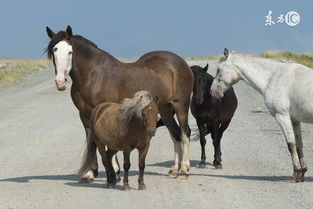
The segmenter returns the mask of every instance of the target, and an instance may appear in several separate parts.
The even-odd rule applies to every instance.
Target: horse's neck
[[[97,75],[97,70],[99,71],[97,67],[97,63],[101,64],[105,62],[108,63],[113,62],[117,63],[119,61],[109,54],[97,48],[89,46],[87,46],[81,43],[75,41],[75,45],[73,49],[73,58],[72,69],[70,75],[73,81],[73,83],[81,82],[85,83],[90,80],[91,76],[96,77]]]
[[[239,58],[233,58],[233,62],[236,67],[236,69],[240,75],[241,78],[247,83],[263,95],[265,92],[266,87],[273,72],[270,68],[268,64],[267,64],[261,60],[254,60],[257,58],[251,58],[247,57],[243,58],[241,57]]]

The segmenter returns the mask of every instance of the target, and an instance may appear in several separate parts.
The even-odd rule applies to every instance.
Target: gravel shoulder
[[[100,177],[90,184],[82,184],[78,183],[77,171],[80,165],[85,145],[84,131],[80,121],[78,113],[71,100],[68,90],[64,92],[59,92],[55,89],[53,70],[45,69],[27,75],[21,84],[0,90],[0,208],[9,209],[21,208],[25,209],[32,208],[137,208],[234,208],[312,208],[313,202],[313,125],[302,124],[305,157],[309,169],[306,175],[306,183],[291,184],[287,181],[292,173],[292,164],[283,135],[275,121],[267,112],[261,96],[246,84],[241,82],[235,86],[239,104],[235,115],[222,140],[223,170],[215,170],[211,164],[213,160],[213,148],[210,137],[206,137],[208,142],[206,146],[208,166],[204,169],[196,168],[200,158],[200,146],[199,141],[191,141],[190,145],[191,159],[191,175],[187,180],[179,179],[170,179],[167,174],[172,164],[173,152],[173,146],[167,130],[163,128],[158,129],[156,135],[152,140],[146,163],[145,182],[147,187],[146,191],[137,191],[138,166],[137,161],[138,155],[135,150],[131,156],[131,168],[129,182],[132,189],[128,192],[122,191],[122,183],[118,184],[114,190],[105,189],[105,173],[103,167],[100,163]],[[192,128],[196,128],[195,121],[190,113],[190,124]],[[193,61],[188,64],[206,65],[205,61]],[[120,152],[119,157],[122,163],[122,157]],[[215,62],[209,62],[213,66]]]

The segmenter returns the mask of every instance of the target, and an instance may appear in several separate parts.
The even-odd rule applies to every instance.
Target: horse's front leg
[[[130,162],[130,152],[128,151],[124,151],[123,153],[124,159],[124,163],[123,168],[124,166],[124,170],[125,174],[124,172],[123,184],[124,190],[128,190],[130,189],[128,177],[128,173],[131,165]]]
[[[206,141],[204,131],[204,123],[202,121],[198,120],[196,120],[199,132],[200,141],[201,149],[201,160],[199,164],[199,168],[205,168],[206,166],[206,156],[205,149]]]
[[[148,152],[149,148],[150,140],[149,140],[146,145],[139,149],[139,173],[138,184],[139,184],[138,188],[139,190],[143,190],[146,189],[146,188],[144,181],[144,177],[143,179],[144,175],[145,163],[146,156]]]
[[[214,159],[213,164],[216,169],[221,169],[222,167],[221,161],[222,161],[221,157],[221,153],[220,142],[221,138],[219,132],[219,123],[217,122],[216,121],[213,125],[211,136],[213,141],[214,151]]]
[[[295,135],[293,129],[292,123],[289,114],[276,114],[275,117],[283,132],[285,136],[289,152],[290,152],[293,164],[294,171],[293,175],[290,180],[291,183],[295,183],[301,181],[302,172],[300,163],[297,151],[296,143],[295,139]]]

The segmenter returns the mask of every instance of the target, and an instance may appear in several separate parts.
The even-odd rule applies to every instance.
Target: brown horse
[[[150,52],[144,55],[137,61],[133,63],[123,63],[116,59],[112,56],[96,47],[96,45],[79,35],[72,35],[72,30],[69,25],[66,30],[55,33],[47,27],[47,33],[51,40],[47,48],[48,57],[53,59],[56,76],[55,82],[58,90],[65,90],[67,81],[66,78],[68,73],[73,81],[71,91],[72,100],[79,111],[81,119],[86,131],[87,139],[90,131],[89,123],[88,123],[91,112],[96,105],[105,102],[120,102],[125,98],[130,97],[140,90],[147,90],[154,96],[159,96],[158,109],[162,120],[168,129],[174,144],[174,165],[170,171],[170,177],[176,177],[179,175],[187,177],[190,165],[189,158],[189,144],[190,130],[188,122],[188,111],[190,103],[190,97],[193,86],[193,75],[187,63],[180,57],[170,52],[162,51],[158,51]],[[85,177],[92,179],[97,173],[97,162],[95,158],[91,176]],[[173,111],[176,113],[179,125],[178,125],[173,116]]]
[[[223,133],[227,128],[234,114],[237,107],[237,99],[233,88],[231,88],[227,91],[222,99],[216,99],[211,96],[210,92],[210,88],[212,83],[214,79],[211,75],[207,73],[208,65],[203,68],[199,66],[192,66],[191,68],[195,78],[192,100],[191,101],[191,111],[196,120],[199,132],[195,138],[200,138],[201,150],[201,160],[199,166],[201,168],[207,167],[205,162],[206,158],[205,149],[206,141],[205,136],[211,133],[211,137],[213,141],[214,149],[214,158],[213,165],[217,168],[222,168],[221,160],[221,154],[220,141],[222,137]]]
[[[80,174],[82,175],[89,171],[93,163],[93,158],[96,152],[95,143],[102,157],[102,161],[106,169],[109,188],[114,187],[117,181],[115,172],[111,160],[113,155],[118,151],[123,151],[124,155],[124,167],[125,171],[124,182],[124,189],[129,190],[128,177],[128,173],[130,166],[130,152],[135,148],[137,148],[139,152],[139,177],[138,181],[139,185],[139,189],[146,189],[143,178],[145,165],[145,158],[148,151],[151,137],[155,135],[157,116],[158,112],[156,103],[158,99],[157,97],[153,98],[149,92],[145,91],[138,91],[132,99],[125,99],[121,104],[115,103],[104,103],[97,105],[92,112],[90,117],[91,139],[85,153],[84,161],[80,170]],[[106,152],[105,146],[108,148]]]

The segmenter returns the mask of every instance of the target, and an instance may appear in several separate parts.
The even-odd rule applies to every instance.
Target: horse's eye
[[[72,51],[68,52],[68,55],[71,55],[72,53]]]
[[[150,110],[152,110],[152,107],[147,108]]]
[[[53,51],[56,52],[57,50],[57,48],[53,48]]]

